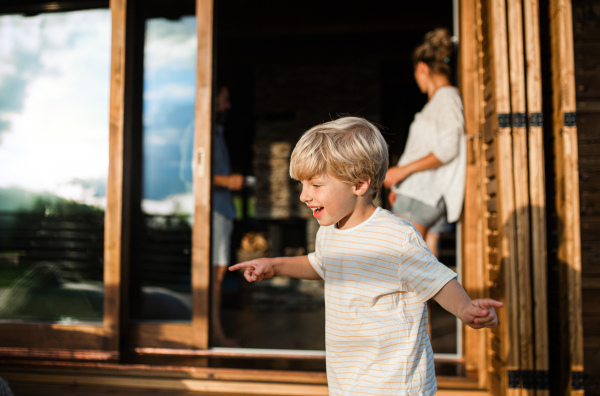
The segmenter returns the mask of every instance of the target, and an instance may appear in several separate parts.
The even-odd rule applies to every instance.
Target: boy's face
[[[302,192],[299,199],[313,210],[313,214],[321,226],[327,226],[337,224],[340,229],[353,227],[365,219],[359,219],[356,213],[357,206],[359,205],[359,198],[365,192],[356,186],[349,185],[329,175],[322,175],[311,179],[302,181]]]

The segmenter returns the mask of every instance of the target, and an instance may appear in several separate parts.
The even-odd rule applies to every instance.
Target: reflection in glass
[[[0,15],[0,322],[46,321],[77,324],[86,321],[101,321],[103,317],[103,259],[105,194],[108,169],[110,58],[110,10],[94,10],[39,15],[31,17]]]
[[[142,320],[191,321],[191,234],[194,206],[192,183],[192,158],[194,131],[195,80],[196,66],[196,20],[192,15],[175,20],[156,18],[147,20],[144,53],[143,140],[143,171],[140,233],[136,237],[139,248],[132,292],[132,318]]]

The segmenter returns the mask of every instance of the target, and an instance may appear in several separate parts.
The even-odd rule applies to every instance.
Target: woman
[[[384,182],[384,186],[392,189],[390,201],[394,213],[410,219],[428,243],[433,253],[437,256],[437,248],[428,234],[433,226],[445,222],[445,217],[450,224],[460,219],[464,196],[466,163],[464,120],[462,101],[458,89],[452,86],[450,61],[453,49],[453,43],[448,30],[439,28],[426,34],[423,43],[413,52],[414,77],[422,93],[427,94],[428,101],[411,124],[405,150],[397,165],[389,169]]]

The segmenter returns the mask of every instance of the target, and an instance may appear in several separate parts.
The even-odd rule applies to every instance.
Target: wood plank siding
[[[575,68],[577,140],[579,175],[582,284],[582,308],[585,394],[600,394],[600,309],[600,245],[599,241],[600,229],[600,143],[600,2],[589,0],[572,0],[574,47],[574,62]]]
[[[550,1],[549,8],[552,59],[553,107],[553,126],[555,165],[555,202],[558,219],[558,244],[557,259],[559,268],[561,299],[559,315],[561,328],[569,330],[561,337],[569,341],[563,343],[563,356],[562,361],[566,366],[561,372],[570,373],[560,385],[565,394],[578,395],[584,392],[580,384],[583,374],[583,333],[581,315],[582,310],[581,291],[581,266],[578,157],[577,150],[577,130],[574,118],[576,113],[574,70],[573,35],[571,2],[563,0]]]

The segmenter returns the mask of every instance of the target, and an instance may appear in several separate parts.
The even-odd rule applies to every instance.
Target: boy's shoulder
[[[387,221],[396,224],[400,227],[408,227],[414,229],[412,222],[406,218],[393,213],[389,210],[378,207],[377,211],[375,214],[374,219],[382,221]]]
[[[395,214],[385,209],[378,208],[378,210],[371,220],[370,224],[371,228],[376,229],[380,232],[392,235],[391,236],[405,240],[409,239],[417,231],[411,221]]]

